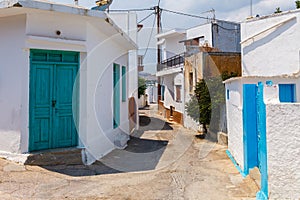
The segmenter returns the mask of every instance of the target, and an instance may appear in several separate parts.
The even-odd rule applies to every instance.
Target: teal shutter
[[[113,66],[113,128],[117,128],[120,124],[120,65],[114,63]]]
[[[127,94],[126,85],[126,67],[124,66],[122,66],[122,102],[126,102],[127,95],[126,92]]]

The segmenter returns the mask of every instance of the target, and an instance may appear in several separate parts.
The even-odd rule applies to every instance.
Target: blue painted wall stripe
[[[232,155],[229,150],[226,150],[226,153],[236,168],[243,177],[246,177],[247,175],[247,173],[246,175],[237,163],[233,156]]]
[[[257,199],[267,199],[268,197],[268,184],[267,155],[266,133],[266,107],[264,103],[264,97],[263,92],[264,88],[263,83],[259,82],[258,85],[258,92],[257,96],[258,106],[258,139],[259,137],[258,144],[258,152],[259,168],[261,175],[261,189],[257,194]]]

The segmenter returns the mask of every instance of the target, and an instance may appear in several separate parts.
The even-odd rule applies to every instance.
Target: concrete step
[[[61,149],[54,149],[42,151],[35,152],[30,154],[25,162],[25,165],[33,165],[44,166],[63,165],[81,165],[83,164],[82,159],[82,155],[81,153],[82,149],[74,148],[63,148]]]

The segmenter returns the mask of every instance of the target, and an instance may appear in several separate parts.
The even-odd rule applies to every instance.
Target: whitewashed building
[[[160,94],[158,94],[158,98],[159,110],[163,116],[170,120],[173,120],[179,123],[183,123],[183,114],[184,110],[183,95],[184,94],[183,87],[183,79],[184,57],[184,50],[185,52],[184,44],[179,42],[185,39],[185,30],[178,29],[174,29],[157,35],[156,38],[158,38],[158,44],[160,46],[162,53],[161,63],[158,66],[156,75],[159,79],[159,87]]]
[[[259,18],[254,18],[246,21],[241,24],[242,66],[242,77],[232,79],[225,81],[226,85],[226,98],[228,134],[228,154],[241,172],[245,176],[251,173],[251,169],[258,167],[261,181],[260,190],[257,194],[257,199],[300,199],[300,128],[300,76],[300,43],[298,42],[300,37],[300,10],[291,11]]]
[[[77,6],[27,0],[23,1],[0,1],[0,71],[0,148],[1,154],[19,154],[54,148],[76,147],[83,148],[87,164],[91,163],[105,155],[116,148],[125,148],[131,131],[135,128],[137,104],[137,74],[136,35],[125,30],[136,30],[136,15],[128,15],[132,26],[119,28],[111,18],[106,13],[87,9]]]

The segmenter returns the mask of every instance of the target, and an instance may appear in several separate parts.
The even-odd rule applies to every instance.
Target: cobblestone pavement
[[[115,150],[91,166],[75,165],[37,166],[20,165],[0,158],[0,199],[72,199],[95,199],[158,200],[162,199],[169,200],[185,199],[198,200],[222,200],[255,199],[255,194],[259,190],[252,178],[242,178],[225,153],[226,147],[204,140],[195,138],[196,133],[183,128],[179,125],[166,123],[157,115],[155,110],[141,110],[141,125],[140,130],[135,132],[134,136],[138,137],[131,140],[126,150]]]

